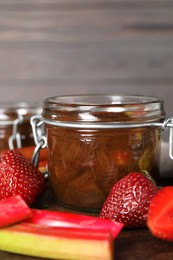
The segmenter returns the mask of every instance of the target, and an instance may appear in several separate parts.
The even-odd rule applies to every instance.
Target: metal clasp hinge
[[[162,122],[158,122],[136,123],[131,123],[127,122],[115,123],[116,122],[108,123],[97,123],[87,124],[83,123],[82,125],[76,123],[60,122],[56,122],[51,120],[47,120],[43,119],[41,115],[36,115],[31,117],[31,124],[33,132],[33,135],[36,146],[33,156],[32,160],[35,165],[37,165],[38,164],[39,152],[41,148],[45,148],[47,145],[47,141],[46,136],[40,135],[39,132],[41,131],[38,131],[43,123],[46,123],[54,125],[61,126],[80,128],[82,127],[86,129],[90,128],[101,129],[108,129],[127,128],[148,127],[160,127],[163,131],[169,128],[169,156],[173,161],[173,117],[166,119]]]
[[[21,135],[18,131],[18,127],[21,123],[22,125],[23,120],[23,116],[21,115],[19,115],[19,119],[18,117],[13,123],[13,126],[12,135],[10,136],[8,141],[9,149],[14,149],[15,147],[15,143],[17,148],[21,148],[22,146]]]
[[[37,167],[38,167],[40,151],[41,148],[45,148],[47,145],[47,141],[46,136],[43,135],[43,121],[41,116],[39,115],[35,115],[31,117],[30,121],[32,128],[34,141],[36,145],[36,146],[33,153],[32,159],[32,163]]]
[[[171,118],[169,118],[164,121],[162,125],[162,130],[167,130],[165,129],[169,128],[169,156],[173,161],[173,117]]]

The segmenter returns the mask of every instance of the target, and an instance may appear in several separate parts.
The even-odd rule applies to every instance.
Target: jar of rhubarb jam
[[[35,141],[34,143],[32,128],[30,122],[31,117],[36,114],[39,115],[41,114],[42,110],[42,108],[40,104],[32,102],[21,102],[15,105],[14,103],[14,107],[18,114],[18,116],[23,118],[23,119],[22,123],[18,125],[18,132],[19,132],[21,137],[22,147],[31,146],[35,145]],[[41,132],[42,130],[42,134],[44,134],[44,130],[42,127]]]
[[[32,128],[30,123],[30,119],[32,115],[37,114],[41,114],[42,108],[37,104],[29,102],[22,102],[18,103],[9,102],[5,103],[0,103],[0,150],[19,148],[26,146],[31,146],[35,145],[35,141],[34,143]]]
[[[48,165],[49,181],[58,203],[62,205],[76,210],[92,212],[99,212],[111,189],[114,184],[130,172],[137,171],[137,172],[148,171],[157,182],[159,174],[160,144],[161,136],[161,123],[165,115],[163,102],[160,98],[154,97],[119,95],[77,95],[75,96],[63,96],[51,97],[44,100],[43,105],[42,119],[45,125],[46,131],[48,155],[49,159]]]
[[[18,118],[18,113],[8,108],[6,108],[0,107],[0,151],[4,150],[9,149],[9,140],[10,138],[13,134],[13,126],[14,122],[17,122]]]

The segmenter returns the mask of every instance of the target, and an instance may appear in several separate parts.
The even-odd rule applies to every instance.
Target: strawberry
[[[146,225],[146,219],[149,205],[151,200],[158,190],[158,188],[154,182],[149,179],[146,175],[142,173],[132,172],[118,181],[113,187],[104,204],[100,213],[100,217],[123,223],[125,227],[141,227]]]
[[[47,156],[47,148],[42,148],[41,150],[40,148],[39,161],[38,167],[41,172],[47,172],[48,157]],[[27,159],[31,161],[32,159],[33,154],[34,152],[35,146],[25,146],[27,147],[15,148],[15,150],[19,152]],[[5,154],[8,150],[5,149],[1,151],[1,154]]]
[[[5,199],[11,196],[17,195],[21,195],[21,197],[25,200],[28,205],[30,205],[34,203],[38,197],[42,195],[44,191],[46,186],[45,184],[45,180],[41,172],[28,160],[19,152],[14,150],[10,150],[1,156],[0,169],[0,200]]]
[[[152,234],[159,238],[164,239],[169,241],[173,241],[173,187],[171,186],[168,186],[161,188],[153,198],[150,203],[148,212],[147,221],[147,225]]]

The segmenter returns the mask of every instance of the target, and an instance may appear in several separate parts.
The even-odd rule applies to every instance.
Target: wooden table
[[[148,229],[144,228],[145,229],[129,230],[122,230],[115,241],[115,259],[120,260],[148,260],[152,259],[157,260],[173,260],[173,243],[158,239],[152,235]],[[55,203],[51,203],[54,201],[51,193],[48,191],[43,198],[36,207],[42,208],[40,207],[46,207],[49,205],[52,205],[48,207],[52,209],[58,209],[64,211],[66,210],[60,207]],[[38,258],[13,254],[0,251],[0,259],[7,260],[41,260],[44,258]],[[162,185],[173,185],[173,179],[169,180],[161,180]]]

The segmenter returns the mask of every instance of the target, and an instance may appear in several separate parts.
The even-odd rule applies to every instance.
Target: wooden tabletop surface
[[[173,260],[173,243],[162,240],[157,238],[153,236],[147,228],[142,228],[144,229],[122,230],[116,239],[114,247],[115,253],[115,260],[148,260],[152,259],[157,260]],[[53,196],[49,188],[44,197],[39,202],[37,205],[38,208],[46,208],[63,211],[67,211],[67,209],[62,208],[54,202]],[[0,259],[7,260],[41,260],[44,258],[33,257],[14,254],[0,251]],[[173,179],[161,179],[160,184],[164,186],[167,185],[173,185]]]

